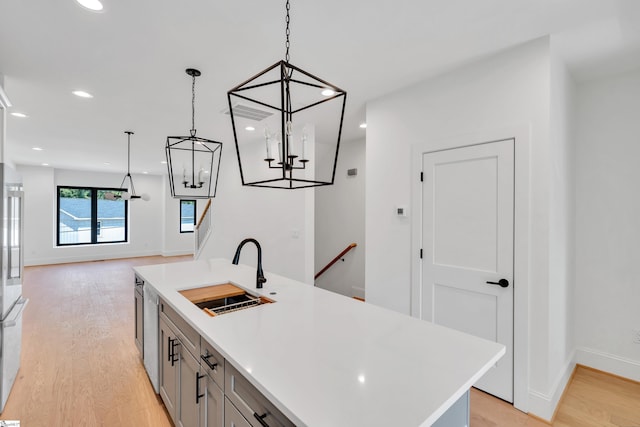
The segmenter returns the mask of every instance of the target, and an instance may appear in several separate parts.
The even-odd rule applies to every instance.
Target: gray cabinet
[[[159,312],[160,395],[176,427],[260,427],[266,425],[273,427],[294,427],[296,426],[231,365],[178,314],[161,299]]]
[[[223,427],[225,418],[224,405],[224,392],[215,383],[209,375],[205,375],[203,379],[206,384],[206,404],[200,406],[200,411],[201,427]]]
[[[252,427],[251,425],[240,413],[229,400],[225,398],[225,410],[224,427]]]
[[[225,395],[233,405],[244,417],[252,426],[259,427],[262,425],[267,425],[271,427],[295,427],[295,425],[283,414],[260,392],[230,364],[226,362],[225,367]]]
[[[180,427],[198,427],[201,425],[200,420],[200,407],[204,405],[205,399],[205,386],[200,372],[200,368],[199,364],[193,356],[183,347],[180,352],[179,371],[179,391],[177,416],[176,425]]]
[[[159,347],[160,362],[159,383],[160,395],[170,416],[175,425],[176,421],[177,395],[178,391],[178,364],[179,359],[177,354],[179,343],[177,335],[171,328],[163,317],[159,318]]]

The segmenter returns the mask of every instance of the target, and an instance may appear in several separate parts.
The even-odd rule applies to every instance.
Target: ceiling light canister
[[[82,98],[93,98],[93,95],[85,91],[79,90],[78,90],[71,92],[75,95]]]
[[[85,8],[94,11],[98,12],[103,10],[103,4],[98,0],[77,0],[78,3]]]

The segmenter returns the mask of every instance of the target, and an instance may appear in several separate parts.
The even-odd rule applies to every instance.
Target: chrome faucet
[[[246,243],[251,242],[255,244],[257,248],[257,271],[256,288],[262,288],[264,284],[267,280],[264,276],[262,265],[262,252],[261,247],[257,240],[251,238],[247,238],[240,243],[237,248],[233,259],[232,264],[237,265],[239,261],[240,254],[243,247]]]

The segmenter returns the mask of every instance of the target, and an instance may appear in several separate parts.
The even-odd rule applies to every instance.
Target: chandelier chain
[[[195,115],[195,77],[196,79],[195,73],[192,77],[192,125],[191,130],[195,132],[195,123],[194,125],[195,119],[194,120]]]
[[[290,8],[290,4],[289,0],[287,0],[286,3],[286,50],[285,61],[289,63],[290,57],[289,53],[290,43],[290,13],[289,15]]]

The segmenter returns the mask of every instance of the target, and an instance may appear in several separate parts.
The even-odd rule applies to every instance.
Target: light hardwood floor
[[[171,423],[160,400],[155,394],[146,375],[133,339],[134,316],[133,301],[133,266],[187,260],[192,257],[146,257],[141,258],[25,268],[23,294],[31,300],[24,314],[21,370],[0,420],[19,419],[23,427],[80,427],[107,426],[130,427],[170,427]],[[553,426],[560,427],[640,427],[640,384],[579,367],[560,406]],[[474,389],[471,396],[471,427],[542,427],[550,425],[515,410],[511,405]]]

